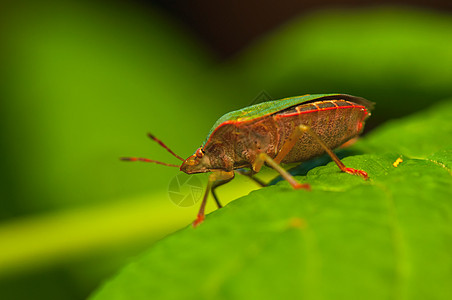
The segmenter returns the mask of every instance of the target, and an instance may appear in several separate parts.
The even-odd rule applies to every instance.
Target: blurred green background
[[[242,7],[237,3],[227,10],[216,9],[202,1],[195,1],[195,5],[136,2],[41,1],[29,2],[3,3],[0,12],[0,79],[2,160],[0,211],[0,299],[82,299],[122,265],[161,238],[189,224],[195,216],[198,207],[182,208],[170,203],[167,192],[168,184],[179,170],[156,165],[119,162],[121,156],[141,156],[172,163],[178,162],[144,134],[151,132],[163,140],[179,155],[187,157],[202,143],[212,124],[224,113],[249,105],[265,90],[274,99],[302,94],[338,92],[362,96],[378,104],[368,124],[368,130],[387,120],[404,116],[428,107],[435,102],[452,95],[452,17],[448,6],[437,2],[436,7],[388,5],[384,6],[324,5],[319,6],[279,4],[279,10],[269,4],[258,6],[252,1]],[[245,179],[237,179],[220,190],[222,200],[227,203],[257,187]],[[206,175],[197,175],[203,182]]]

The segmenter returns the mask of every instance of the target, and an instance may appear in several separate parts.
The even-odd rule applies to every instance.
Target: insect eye
[[[198,158],[202,158],[203,154],[204,156],[204,152],[201,148],[197,149],[196,154],[196,155]]]

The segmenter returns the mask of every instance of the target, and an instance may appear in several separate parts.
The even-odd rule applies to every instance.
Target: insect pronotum
[[[198,226],[205,218],[204,210],[209,193],[211,192],[219,209],[222,207],[215,192],[216,188],[232,180],[236,173],[248,176],[262,186],[266,185],[254,176],[265,164],[276,170],[295,189],[310,189],[309,184],[299,182],[279,164],[307,161],[326,152],[333,160],[342,172],[360,176],[367,180],[368,174],[364,171],[346,167],[334,153],[332,149],[342,145],[360,134],[373,106],[372,102],[362,98],[344,94],[319,94],[288,98],[261,103],[228,113],[223,116],[215,123],[201,147],[196,150],[194,154],[185,159],[177,155],[161,141],[149,133],[150,138],[158,143],[175,157],[182,161],[181,165],[170,164],[145,158],[125,157],[121,160],[150,162],[178,168],[188,174],[211,172],[198,215],[192,226]]]

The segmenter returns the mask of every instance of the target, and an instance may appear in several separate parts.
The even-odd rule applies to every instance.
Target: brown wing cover
[[[296,126],[303,124],[311,127],[314,132],[319,135],[329,148],[334,149],[355,137],[362,131],[365,119],[370,115],[369,110],[363,105],[344,100],[330,100],[328,101],[316,102],[298,106],[278,113],[273,116],[279,137],[278,146],[279,150],[292,133]],[[296,144],[282,162],[286,163],[304,161],[323,154],[324,152],[320,145],[314,141],[312,137],[306,132]]]
[[[227,156],[233,160],[233,169],[251,166],[259,152],[264,152],[273,158],[278,154],[282,146],[292,134],[296,127],[303,124],[311,127],[313,131],[321,137],[328,147],[334,149],[355,137],[361,132],[366,118],[370,115],[370,107],[366,106],[361,103],[352,102],[348,100],[326,100],[298,105],[257,120],[242,122],[233,122],[226,124],[217,130],[206,145],[206,149],[212,152],[221,151],[216,154],[219,160]],[[301,162],[323,154],[323,150],[319,144],[315,142],[309,134],[305,132],[294,147],[282,161],[284,163]]]

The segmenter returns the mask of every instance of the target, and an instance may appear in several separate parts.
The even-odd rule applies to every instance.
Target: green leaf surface
[[[359,148],[375,152],[384,152],[391,151],[406,155],[413,157],[426,158],[436,152],[446,148],[452,144],[452,125],[451,121],[452,117],[452,101],[440,103],[434,107],[436,108],[423,111],[415,115],[407,117],[401,120],[394,120],[386,123],[379,130],[372,133],[370,138],[364,140],[358,147]]]
[[[212,213],[200,227],[194,229],[189,226],[158,243],[127,266],[93,295],[92,299],[364,299],[452,299],[452,158],[452,138],[450,117],[452,113],[452,101],[440,103],[430,110],[405,119],[389,123],[362,140],[354,149],[360,151],[376,148],[368,153],[346,157],[343,161],[347,166],[365,169],[371,178],[367,181],[340,172],[333,163],[312,169],[298,180],[312,184],[312,191],[292,190],[286,181],[253,192]],[[396,166],[392,165],[400,156],[404,160]]]

